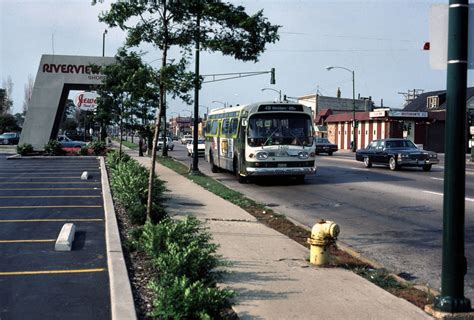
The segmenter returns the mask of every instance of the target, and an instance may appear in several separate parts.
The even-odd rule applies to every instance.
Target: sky
[[[265,15],[272,24],[280,25],[280,40],[274,44],[269,44],[257,62],[242,62],[218,53],[202,52],[200,62],[200,74],[217,74],[276,70],[276,84],[271,86],[269,74],[204,84],[200,92],[199,106],[202,114],[208,109],[220,107],[222,102],[233,105],[278,99],[278,92],[260,89],[270,88],[292,97],[318,93],[327,96],[335,96],[339,87],[344,98],[352,98],[352,74],[344,69],[325,70],[327,66],[340,66],[354,71],[356,96],[371,97],[379,107],[382,99],[385,107],[402,108],[404,103],[402,92],[415,89],[427,91],[442,90],[446,89],[446,71],[430,69],[429,51],[422,51],[423,43],[429,40],[430,18],[430,5],[449,2],[422,0],[376,0],[368,1],[346,0],[234,0],[228,2],[246,7],[247,13],[252,14],[262,9]],[[14,113],[21,112],[24,96],[24,88],[30,75],[35,77],[42,54],[102,56],[103,35],[106,25],[98,21],[98,14],[109,9],[111,0],[92,6],[90,0],[0,0],[0,80],[4,81],[11,76],[13,83]],[[117,28],[109,29],[105,37],[105,56],[113,56],[124,41],[126,35]],[[189,115],[192,106],[168,98],[169,114]],[[159,65],[160,52],[149,46],[142,46],[142,50],[148,52],[143,59],[155,67]],[[468,86],[474,86],[471,70],[468,74]],[[194,61],[190,61],[190,70],[194,70]]]

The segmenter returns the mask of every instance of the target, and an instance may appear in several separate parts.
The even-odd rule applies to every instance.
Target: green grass
[[[265,206],[259,204],[254,201],[247,198],[241,193],[230,189],[221,183],[217,181],[212,178],[202,174],[200,175],[189,175],[189,168],[183,164],[170,158],[166,157],[158,157],[157,159],[159,163],[184,176],[209,191],[234,204],[244,209],[247,209],[251,207],[258,207],[265,208]]]
[[[129,142],[129,141],[122,140],[122,145],[131,149],[135,149],[134,150],[138,149],[138,144]],[[118,143],[119,143],[119,139],[112,139],[115,141]]]

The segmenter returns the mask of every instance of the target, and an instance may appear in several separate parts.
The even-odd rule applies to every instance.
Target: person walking
[[[144,143],[143,138],[140,134],[139,140],[139,144],[138,142],[139,148],[139,156],[142,157],[143,157],[143,149]]]

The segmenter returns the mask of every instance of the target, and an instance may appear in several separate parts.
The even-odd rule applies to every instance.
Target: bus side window
[[[237,134],[238,122],[238,118],[232,118],[230,124],[230,133],[233,137],[234,136]]]
[[[212,135],[216,135],[218,130],[217,131],[218,127],[218,122],[217,120],[213,120],[211,125],[210,134]]]
[[[211,121],[207,121],[206,124],[205,129],[205,133],[208,134],[210,133],[211,129]]]
[[[229,119],[227,118],[228,119],[224,119],[222,123],[222,135],[227,135],[229,132]]]

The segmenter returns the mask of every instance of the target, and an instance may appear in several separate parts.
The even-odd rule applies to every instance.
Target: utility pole
[[[467,271],[467,262],[464,254],[465,194],[465,145],[466,97],[467,75],[468,14],[469,8],[468,0],[449,0],[448,38],[447,87],[446,98],[447,104],[445,136],[445,162],[443,212],[443,242],[442,263],[441,294],[435,298],[434,308],[444,312],[464,312],[471,311],[471,301],[464,296],[464,276]]]
[[[197,20],[197,25],[195,42],[195,73],[194,104],[194,115],[193,142],[193,155],[192,166],[190,172],[192,174],[200,174],[198,166],[198,138],[199,104],[199,96],[200,78],[199,74],[200,46],[200,13],[198,13],[196,18]]]

